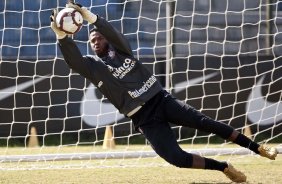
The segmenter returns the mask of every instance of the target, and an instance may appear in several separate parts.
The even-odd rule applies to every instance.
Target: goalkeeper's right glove
[[[96,17],[98,16],[94,14],[85,7],[83,7],[79,4],[70,2],[71,3],[66,4],[66,7],[69,8],[73,8],[77,10],[79,12],[80,12],[84,20],[85,20],[89,23],[92,24],[96,22],[98,17]]]
[[[58,13],[56,9],[54,9],[50,17],[51,22],[50,26],[55,33],[57,38],[58,39],[62,39],[66,37],[67,35],[66,33],[60,30],[57,26],[55,20],[56,22],[56,17]]]

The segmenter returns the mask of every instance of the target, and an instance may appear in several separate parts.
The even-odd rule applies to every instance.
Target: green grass
[[[72,183],[76,184],[77,183],[118,184],[116,183],[125,184],[129,183],[152,184],[167,184],[202,183],[230,183],[230,180],[225,177],[225,175],[218,171],[198,170],[178,168],[168,165],[166,166],[129,167],[99,168],[62,169],[32,170],[27,170],[1,171],[0,182],[2,184],[10,183],[17,184],[27,183],[31,184],[40,183],[44,184],[50,183],[54,184],[59,183],[64,183],[68,184]],[[233,156],[234,158],[228,156],[228,158],[233,164],[237,168],[244,172],[247,176],[247,183],[282,183],[281,172],[282,174],[282,157],[280,154],[276,161],[269,161],[264,158],[253,156]],[[156,159],[153,161],[163,162],[162,160]],[[217,159],[223,159],[227,157],[221,157]]]
[[[230,181],[223,173],[216,171],[202,170],[179,168],[169,165],[160,158],[138,158],[136,159],[116,159],[94,160],[68,161],[49,161],[5,163],[0,163],[0,184],[21,184],[25,183],[32,184],[38,183],[45,184],[49,183],[56,184],[74,184],[78,183],[91,184],[148,184],[167,184],[202,183],[230,183]],[[243,156],[227,155],[229,156],[219,156],[211,157],[220,160],[226,160],[232,163],[238,169],[244,172],[247,176],[247,183],[282,183],[281,172],[282,174],[282,155],[279,155],[275,161],[271,161],[265,158],[253,155]],[[54,153],[66,149],[62,152],[74,152],[74,148],[63,147],[59,149],[54,147],[47,148],[21,149],[14,148],[4,151],[0,150],[1,155],[10,155],[22,153],[25,154]],[[78,147],[76,151],[83,152],[93,151],[93,147]],[[96,151],[106,151],[104,150],[95,148]],[[143,149],[151,149],[146,147]],[[130,150],[136,148],[132,147]]]

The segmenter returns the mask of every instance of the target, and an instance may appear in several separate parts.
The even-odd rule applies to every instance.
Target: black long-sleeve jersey
[[[160,91],[163,90],[161,86],[154,75],[153,75],[143,66],[141,62],[134,58],[132,51],[129,44],[122,34],[103,18],[99,17],[94,24],[98,30],[108,41],[111,46],[111,49],[109,49],[108,56],[101,58],[97,56],[82,56],[82,55],[75,43],[71,38],[67,37],[59,40],[59,46],[66,62],[72,69],[91,81],[108,99],[122,114],[126,115],[145,103]]]

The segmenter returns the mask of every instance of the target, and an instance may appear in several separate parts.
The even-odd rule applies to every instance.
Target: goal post
[[[134,54],[158,79],[165,89],[181,100],[193,106],[200,111],[217,120],[230,125],[242,133],[246,133],[250,138],[262,144],[275,144],[281,154],[282,150],[282,63],[281,59],[282,35],[282,5],[279,1],[215,0],[211,1],[195,0],[94,0],[88,1],[76,0],[92,11],[104,17],[123,33],[130,43]],[[141,158],[158,157],[143,136],[134,130],[131,120],[121,115],[113,105],[87,80],[68,68],[58,47],[56,37],[50,27],[49,17],[54,8],[62,9],[67,1],[21,0],[2,0],[0,4],[0,115],[0,169],[28,169],[82,167],[121,167],[144,166]],[[234,155],[251,155],[249,151],[219,138],[215,135],[171,124],[179,143],[187,151],[205,156]],[[92,55],[87,36],[92,27],[85,23],[82,29],[72,37],[83,55]],[[102,149],[105,137],[116,147],[109,149]],[[158,165],[160,163],[152,158],[146,166]],[[110,136],[103,135],[110,126]],[[34,146],[28,146],[31,139],[35,142]],[[117,162],[111,163],[112,158],[118,158]],[[68,162],[54,162],[63,160]]]

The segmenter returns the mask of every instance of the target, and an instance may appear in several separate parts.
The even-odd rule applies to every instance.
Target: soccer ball
[[[58,28],[68,34],[73,34],[77,32],[81,29],[83,21],[83,17],[82,16],[78,11],[73,8],[63,8],[58,14],[56,18],[56,23]]]

